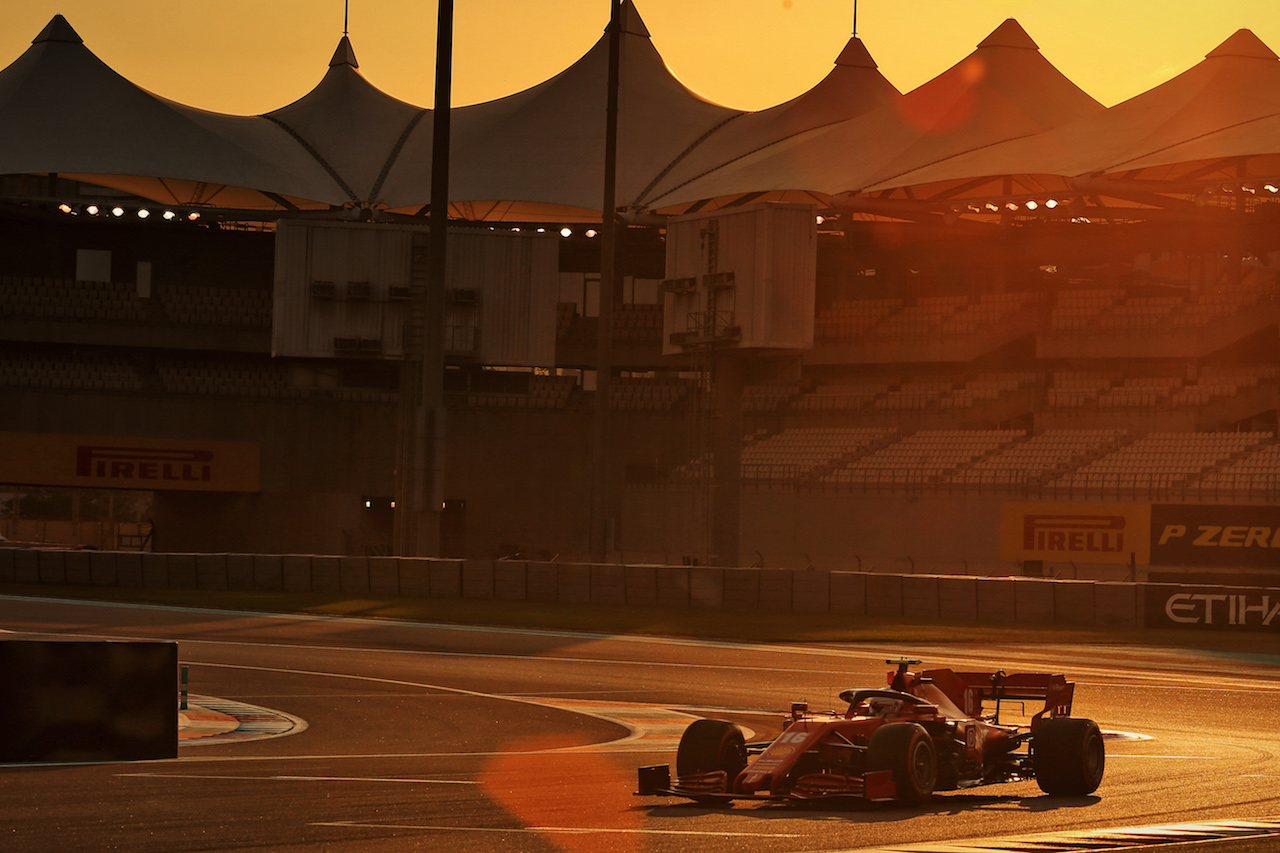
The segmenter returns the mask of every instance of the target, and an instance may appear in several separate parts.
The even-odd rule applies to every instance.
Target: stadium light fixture
[[[573,235],[573,231],[568,227],[561,227],[559,234],[564,238],[568,238]]]
[[[125,212],[124,208],[117,206],[112,208],[111,212],[113,216],[118,217],[116,218],[123,216]]]
[[[99,213],[99,209],[97,205],[91,204],[85,208],[85,212],[91,215],[95,216]]]
[[[137,215],[139,219],[147,219],[150,215],[150,211],[146,208],[141,208],[137,210]]]

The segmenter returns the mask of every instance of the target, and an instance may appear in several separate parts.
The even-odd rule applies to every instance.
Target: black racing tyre
[[[868,746],[866,761],[866,771],[891,771],[896,787],[896,799],[902,802],[914,804],[922,802],[930,797],[937,783],[937,753],[931,737],[920,725],[913,723],[891,723],[882,726],[873,733]]]
[[[676,771],[678,776],[682,776],[721,770],[727,773],[727,784],[731,787],[737,775],[746,767],[747,753],[744,738],[737,726],[725,721],[702,719],[694,722],[688,726],[682,736],[677,750]]]
[[[1082,718],[1058,717],[1044,720],[1040,725],[1032,741],[1033,766],[1037,783],[1044,793],[1054,796],[1086,796],[1098,788],[1105,770],[1105,749],[1100,729],[1094,721]]]

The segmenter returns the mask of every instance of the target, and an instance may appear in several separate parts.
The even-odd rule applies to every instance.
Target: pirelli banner
[[[0,433],[0,483],[91,488],[115,488],[141,490],[173,490],[255,492],[259,490],[259,452],[257,443],[220,441],[194,441],[125,437],[82,436],[24,433]]]
[[[1002,506],[1001,535],[1001,559],[1009,561],[1033,560],[1111,564],[1148,564],[1150,555],[1151,506],[1107,503],[1007,503]]]
[[[1001,558],[1010,561],[1040,560],[1057,562],[1110,563],[1236,568],[1243,567],[1280,567],[1280,507],[1269,506],[1036,503],[1007,503],[1002,506],[1001,537]]]
[[[1280,567],[1280,507],[1273,506],[1185,505],[1157,505],[1152,507],[1151,562],[1155,565],[1177,565],[1227,567]]]

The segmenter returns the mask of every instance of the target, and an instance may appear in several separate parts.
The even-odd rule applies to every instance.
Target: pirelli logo
[[[1002,506],[1001,529],[1001,559],[1013,561],[1033,559],[1049,561],[1093,563],[1127,563],[1131,560],[1145,564],[1149,556],[1150,505],[1100,504],[1006,504]]]
[[[91,445],[79,445],[76,454],[76,476],[119,481],[133,481],[150,484],[156,481],[197,482],[210,482],[212,478],[214,453],[208,450],[185,450],[142,447],[118,447]]]
[[[0,482],[77,487],[164,490],[259,492],[259,446],[252,442],[222,441],[196,441],[175,439],[23,433],[0,433]]]
[[[1050,515],[1026,515],[1024,523],[1024,549],[1042,551],[1081,552],[1124,552],[1126,519],[1123,515]]]

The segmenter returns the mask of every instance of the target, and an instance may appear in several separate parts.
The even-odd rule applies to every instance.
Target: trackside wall
[[[101,586],[168,589],[301,592],[629,606],[864,615],[924,621],[1045,624],[1115,628],[1184,628],[1225,630],[1280,630],[1280,590],[1247,587],[1002,577],[985,577],[765,568],[738,568],[304,555],[181,554],[0,548],[0,583]]]

